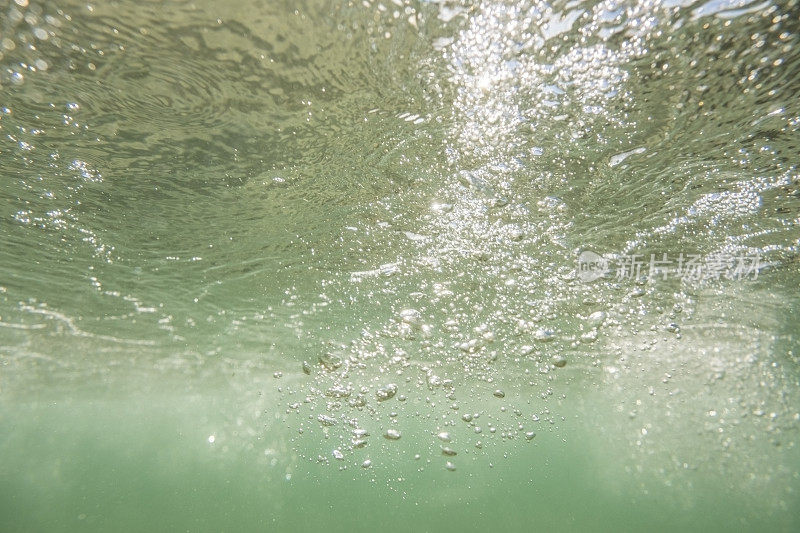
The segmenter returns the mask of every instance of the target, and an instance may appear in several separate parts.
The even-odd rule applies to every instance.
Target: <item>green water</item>
[[[0,0],[0,531],[732,531],[794,531],[800,527],[800,174],[800,7],[796,2],[692,1],[479,1],[131,2]],[[693,257],[709,276],[649,271],[651,257]],[[596,280],[580,268],[586,250],[606,258],[611,269]],[[644,260],[638,275],[627,275],[621,264],[632,255]]]

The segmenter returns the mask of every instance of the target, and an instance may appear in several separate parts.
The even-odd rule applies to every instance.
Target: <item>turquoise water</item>
[[[799,8],[796,2],[536,2],[410,2],[46,2],[5,0],[0,9],[0,531],[389,531],[516,530],[795,531],[800,523],[800,337],[800,228]]]

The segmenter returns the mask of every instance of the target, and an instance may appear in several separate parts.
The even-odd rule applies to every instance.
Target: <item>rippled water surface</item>
[[[739,530],[794,531],[800,528],[800,173],[800,6],[796,1],[434,1],[394,0],[277,2],[0,0],[0,531],[206,531]]]

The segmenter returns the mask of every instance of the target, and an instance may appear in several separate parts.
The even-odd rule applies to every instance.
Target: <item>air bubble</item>
[[[592,327],[597,327],[603,324],[607,316],[605,312],[601,311],[597,311],[590,314],[587,319],[588,324]]]
[[[396,384],[391,383],[379,388],[376,392],[377,401],[382,402],[388,400],[395,396],[397,392],[398,388]]]
[[[555,332],[553,330],[542,328],[533,333],[533,338],[537,341],[544,342],[548,342],[553,340],[555,336]]]
[[[322,425],[327,426],[333,426],[337,424],[337,420],[329,416],[322,414],[318,415],[318,420]]]

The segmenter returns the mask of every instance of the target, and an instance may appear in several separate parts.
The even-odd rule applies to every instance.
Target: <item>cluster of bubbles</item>
[[[606,127],[624,138],[636,136],[639,103],[630,84],[632,65],[642,62],[668,29],[684,24],[676,7],[652,1],[623,6],[611,1],[559,13],[546,3],[508,2],[441,12],[444,21],[463,20],[455,36],[437,38],[433,46],[442,56],[433,66],[450,75],[451,85],[435,90],[452,97],[452,114],[444,122],[452,125],[444,150],[446,162],[414,200],[428,205],[422,212],[407,213],[410,203],[388,199],[382,205],[392,223],[380,228],[353,228],[376,240],[391,239],[403,249],[368,269],[328,282],[326,289],[344,295],[383,295],[395,312],[383,325],[372,320],[351,342],[329,341],[302,364],[303,376],[279,385],[286,404],[286,424],[299,433],[296,443],[310,461],[371,468],[380,456],[385,463],[404,457],[454,470],[463,456],[476,457],[501,443],[537,443],[536,434],[558,435],[559,408],[571,381],[600,382],[615,391],[621,407],[639,392],[636,376],[647,376],[646,396],[679,394],[674,376],[716,382],[721,359],[698,361],[683,338],[695,314],[697,286],[638,277],[584,284],[576,278],[575,261],[580,245],[575,232],[580,206],[548,190],[570,191],[569,156],[588,161],[582,169],[600,174],[608,169],[624,172],[650,150],[643,146],[608,152]],[[790,171],[775,178],[743,180],[735,190],[701,196],[668,225],[652,224],[630,240],[617,238],[617,254],[640,251],[661,235],[684,235],[682,228],[703,216],[715,223],[758,216],[762,192],[797,183]],[[787,425],[773,428],[778,433],[796,428],[797,415],[790,408],[782,414]],[[735,363],[737,373],[768,371],[752,360]],[[633,447],[645,446],[653,424],[638,428]],[[740,411],[758,410],[754,395],[742,394]],[[674,353],[670,361],[653,362],[653,353]],[[787,385],[791,380],[788,368],[775,381]],[[708,343],[702,332],[693,336],[694,342]],[[754,337],[746,349],[761,350]],[[728,420],[727,431],[741,422]],[[640,412],[647,401],[637,397]],[[715,239],[710,225],[706,241]],[[787,253],[795,243],[780,245]],[[637,408],[629,416],[636,425]]]

